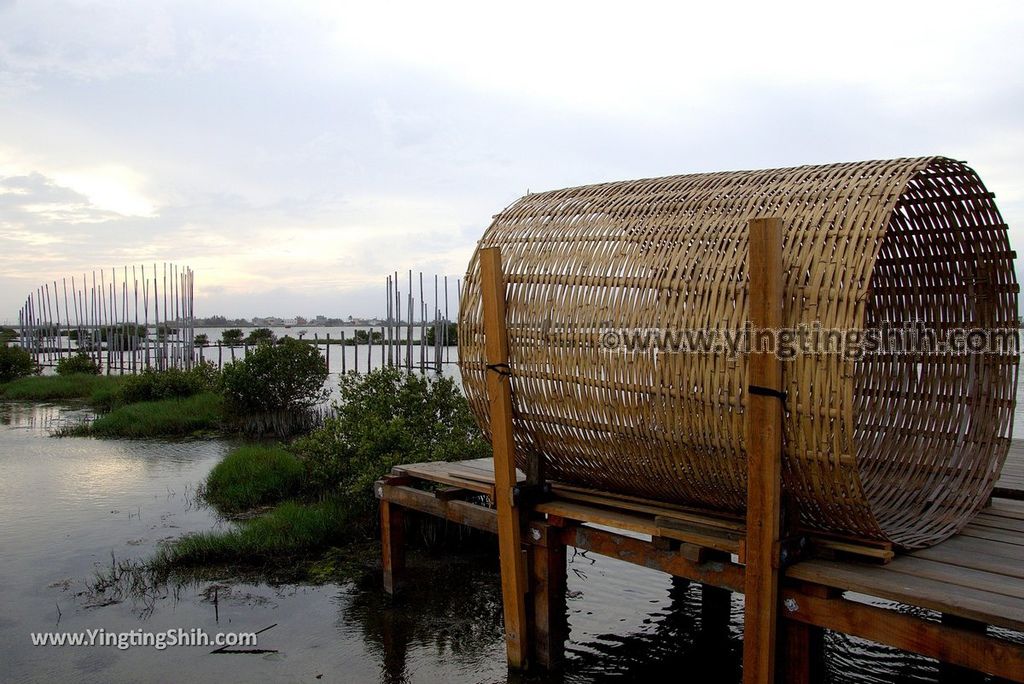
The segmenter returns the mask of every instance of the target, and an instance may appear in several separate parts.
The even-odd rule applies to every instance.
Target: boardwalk
[[[997,497],[957,535],[931,548],[894,556],[891,549],[871,559],[871,549],[845,545],[858,553],[842,553],[844,545],[812,538],[810,554],[785,568],[781,595],[787,648],[796,647],[800,654],[783,678],[787,681],[807,681],[809,644],[821,642],[813,630],[827,629],[842,632],[1018,682],[1024,682],[1024,646],[1018,641],[1024,632],[1024,505],[1020,474],[1024,458],[1024,443],[1015,441]],[[532,560],[530,581],[552,588],[535,596],[535,613],[560,615],[565,545],[605,555],[734,592],[744,591],[743,522],[671,507],[581,490],[554,482],[549,497],[531,504],[526,544],[533,558],[554,562],[548,572],[539,572]],[[496,510],[473,501],[472,494],[495,495],[493,461],[481,459],[454,463],[440,462],[400,466],[376,486],[386,520],[399,521],[384,526],[385,567],[389,590],[394,590],[404,565],[400,523],[404,511],[424,513],[490,532],[497,532]],[[539,662],[555,661],[563,643],[544,623],[534,644]],[[868,604],[864,598],[881,599],[912,607],[910,613]],[[988,625],[1012,631],[1014,637],[987,630]],[[941,622],[927,619],[927,610],[941,613]],[[432,483],[430,492],[415,486]]]

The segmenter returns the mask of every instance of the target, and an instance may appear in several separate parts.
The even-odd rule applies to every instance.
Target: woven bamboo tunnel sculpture
[[[496,216],[478,246],[500,247],[505,269],[516,448],[521,468],[529,454],[539,455],[548,479],[690,507],[734,513],[744,511],[746,488],[743,412],[746,401],[745,357],[723,351],[698,354],[608,346],[629,330],[742,330],[747,312],[747,220],[775,216],[784,224],[784,324],[835,330],[861,330],[919,322],[940,332],[955,328],[1014,329],[1017,323],[1017,287],[1006,227],[992,198],[975,172],[960,161],[931,157],[754,171],[701,174],[601,184],[526,195]],[[798,354],[785,363],[783,487],[805,527],[917,548],[935,543],[958,531],[988,499],[1009,447],[1019,362],[1016,354],[889,354]],[[463,384],[478,422],[489,431],[478,255],[473,255],[462,294],[459,337]]]

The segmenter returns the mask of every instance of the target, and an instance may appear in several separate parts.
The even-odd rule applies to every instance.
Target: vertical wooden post
[[[747,371],[747,401],[745,415],[745,431],[748,466],[748,490],[746,524],[745,606],[743,672],[743,684],[769,684],[773,683],[779,576],[778,547],[781,514],[780,493],[782,436],[782,363],[774,348],[762,349],[759,332],[776,330],[782,326],[782,234],[779,219],[753,219],[749,222],[748,261],[749,289],[748,296],[749,320],[753,331]]]
[[[536,664],[544,668],[556,668],[563,660],[566,631],[566,548],[559,535],[559,530],[545,523],[533,522],[530,527],[531,543],[529,547],[531,608],[532,612],[530,641],[532,646],[531,653]]]
[[[939,661],[939,684],[981,684],[986,681],[986,676],[981,672]],[[987,627],[984,623],[957,616],[944,612],[941,616],[942,624],[982,634],[986,633]]]
[[[701,584],[701,612],[702,636],[704,643],[719,648],[728,641],[731,613],[731,604],[732,592],[727,589],[706,584]]]
[[[400,579],[405,567],[404,516],[403,509],[382,498],[380,502],[383,579],[384,588],[387,593],[392,595],[396,593]]]
[[[497,515],[506,647],[509,667],[519,669],[526,666],[526,645],[527,625],[524,581],[526,574],[521,545],[521,519],[512,495],[516,481],[515,455],[512,424],[511,386],[508,374],[500,371],[506,367],[509,359],[506,320],[505,283],[499,248],[480,249],[480,270],[485,338],[486,363],[492,368],[487,372],[487,382],[495,477],[495,502]]]
[[[824,632],[822,628],[793,620],[782,620],[779,628],[782,632],[779,636],[779,652],[781,660],[779,667],[780,675],[786,684],[815,684],[825,680],[824,663]],[[842,595],[841,591],[815,584],[805,583],[799,588],[803,593],[822,598],[832,597]]]

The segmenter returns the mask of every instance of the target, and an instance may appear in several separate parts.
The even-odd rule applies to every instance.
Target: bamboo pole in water
[[[402,351],[403,347],[400,342],[402,313],[400,295],[396,288],[396,304],[395,315],[396,321],[395,325],[396,335],[396,344],[401,345],[396,347],[395,354],[395,365],[401,369],[403,365],[402,360]]]
[[[170,337],[169,332],[169,322],[170,314],[169,307],[168,276],[168,265],[165,261],[163,264],[163,313],[163,333],[162,337],[163,343],[163,369],[169,368]]]
[[[406,362],[407,368],[407,372],[411,372],[412,366],[412,348],[413,326],[413,291],[412,270],[410,269],[408,273],[408,283],[409,287],[408,291],[407,314],[408,318],[407,333],[407,357]]]
[[[137,372],[138,368],[139,338],[140,340],[139,329],[138,283],[136,269],[136,265],[133,264],[132,268],[133,280],[134,302],[134,324],[133,335],[132,372]]]
[[[144,367],[148,369],[151,366],[149,332],[149,289],[148,278],[145,272],[145,264],[141,264],[141,271],[143,286],[143,302],[144,324],[146,329],[146,333],[144,351]]]
[[[346,356],[347,352],[345,331],[341,329],[340,333],[341,355],[341,371],[343,375],[346,371]]]
[[[68,357],[72,355],[70,331],[71,331],[69,302],[67,292],[67,281],[65,275],[62,280],[65,308],[65,320],[67,335],[67,349]]]

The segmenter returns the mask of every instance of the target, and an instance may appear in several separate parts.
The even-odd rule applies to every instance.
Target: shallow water
[[[493,554],[415,554],[410,558],[409,587],[397,604],[384,597],[377,575],[341,585],[305,586],[220,582],[215,606],[207,597],[212,581],[147,601],[131,600],[99,606],[83,592],[88,578],[117,560],[149,557],[161,540],[223,524],[194,500],[195,487],[231,445],[223,441],[122,441],[48,437],[50,430],[78,413],[55,407],[0,403],[0,585],[3,589],[3,609],[0,613],[0,681],[212,681],[499,682],[508,680],[501,635],[499,578]],[[525,681],[658,680],[686,676],[693,681],[739,682],[742,601],[734,596],[729,631],[716,635],[701,631],[699,586],[672,582],[668,576],[605,558],[570,552],[568,572],[570,638],[565,673]],[[208,632],[257,630],[276,624],[261,636],[259,647],[277,652],[258,654],[210,654],[211,648],[190,648],[32,647],[29,632],[102,628],[112,631],[204,628]],[[937,682],[934,662],[830,634],[828,641],[828,682]]]

